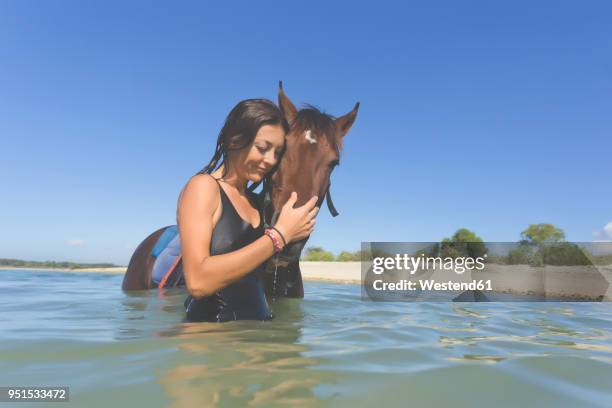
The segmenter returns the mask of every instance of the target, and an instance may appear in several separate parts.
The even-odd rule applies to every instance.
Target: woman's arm
[[[213,217],[220,201],[217,183],[210,176],[196,175],[190,180],[181,194],[178,207],[179,230],[181,242],[184,272],[187,289],[193,297],[198,298],[211,295],[247,274],[273,255],[274,249],[271,239],[264,235],[243,248],[226,254],[211,256],[209,251],[213,228]],[[318,210],[315,197],[305,205],[296,209],[292,209],[296,198],[295,194],[283,209],[284,216],[279,218],[278,227],[289,242],[294,239],[299,239],[310,234],[314,227],[314,218]],[[285,222],[279,226],[282,217]]]

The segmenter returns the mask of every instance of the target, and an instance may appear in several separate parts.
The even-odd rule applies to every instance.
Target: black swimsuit
[[[262,280],[263,268],[262,264],[246,275],[213,295],[198,299],[188,296],[185,302],[187,317],[188,321],[206,321],[221,322],[231,320],[268,320],[272,318],[265,296]],[[210,256],[219,255],[237,250],[253,242],[263,235],[263,216],[260,211],[260,225],[255,229],[240,217],[218,181],[222,204],[222,214],[214,228],[211,239]]]

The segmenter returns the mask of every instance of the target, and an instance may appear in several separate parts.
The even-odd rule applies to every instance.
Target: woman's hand
[[[275,226],[283,235],[288,245],[290,242],[300,240],[308,236],[313,232],[316,221],[316,216],[320,208],[315,206],[319,197],[314,196],[301,207],[293,208],[297,200],[297,192],[292,192],[291,196],[282,208],[279,217]]]

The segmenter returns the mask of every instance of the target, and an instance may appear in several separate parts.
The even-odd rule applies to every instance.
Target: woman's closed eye
[[[265,154],[267,152],[272,148],[270,147],[264,147],[256,145],[256,147],[261,154]],[[275,152],[275,157],[278,158],[280,157],[282,153],[282,149],[276,149]]]
[[[256,147],[261,154],[265,154],[267,150],[267,148],[261,146],[257,146],[256,144]]]

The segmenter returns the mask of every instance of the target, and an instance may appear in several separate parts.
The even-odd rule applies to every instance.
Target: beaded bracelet
[[[283,245],[282,243],[275,234],[271,228],[268,228],[264,230],[264,234],[271,238],[274,248],[275,252],[281,252],[283,249]]]
[[[287,245],[286,239],[285,238],[281,232],[276,228],[273,226],[269,227],[278,233],[278,234],[281,238],[283,242],[283,245]]]

